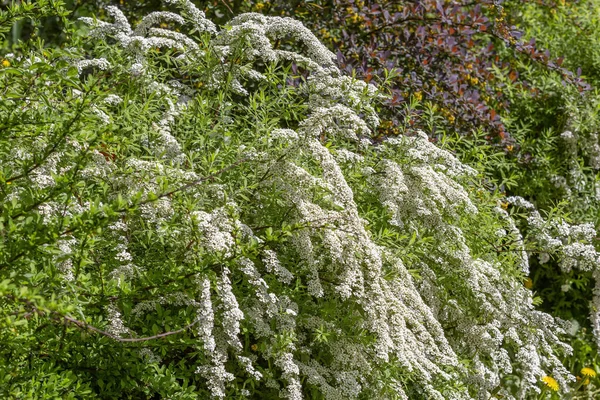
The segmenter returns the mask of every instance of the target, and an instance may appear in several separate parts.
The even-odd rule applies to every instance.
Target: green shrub
[[[117,8],[109,8],[113,23],[85,18],[90,37],[72,38],[63,49],[30,48],[6,57],[1,69],[0,136],[0,396],[7,398],[325,398],[528,398],[558,386],[562,395],[578,384],[560,360],[572,350],[563,338],[568,324],[536,309],[534,293],[524,285],[534,255],[551,257],[564,269],[595,271],[594,229],[588,225],[570,225],[554,214],[544,218],[523,198],[503,198],[482,175],[429,141],[422,131],[378,142],[371,140],[380,119],[375,111],[384,97],[374,87],[344,74],[334,66],[333,55],[304,26],[290,19],[243,13],[218,30],[190,1],[169,1],[182,12],[150,14],[133,28]]]

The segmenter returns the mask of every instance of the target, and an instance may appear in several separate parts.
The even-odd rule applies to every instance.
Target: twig
[[[74,325],[82,329],[94,331],[95,332],[119,342],[142,342],[161,338],[181,333],[187,330],[196,324],[201,321],[198,319],[184,327],[178,330],[166,332],[152,336],[136,338],[122,338],[102,330],[86,323],[82,321],[80,321],[68,316],[61,316],[65,321]]]
[[[235,15],[233,11],[230,7],[225,0],[221,0],[221,1],[223,4],[228,10],[230,12],[232,16]]]

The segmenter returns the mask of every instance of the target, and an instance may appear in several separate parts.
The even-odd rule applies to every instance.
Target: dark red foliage
[[[300,19],[337,50],[339,65],[348,72],[355,71],[366,81],[380,82],[385,75],[394,75],[390,99],[386,102],[383,114],[385,121],[381,133],[387,135],[396,133],[394,127],[406,124],[409,117],[403,111],[410,95],[434,102],[448,123],[464,133],[480,126],[490,133],[490,139],[509,144],[509,136],[499,117],[510,107],[505,91],[506,85],[513,85],[536,93],[536,89],[522,79],[516,65],[517,58],[525,59],[562,74],[565,83],[577,85],[582,91],[588,87],[578,76],[561,67],[561,59],[553,60],[548,53],[537,48],[534,40],[522,40],[520,31],[508,22],[509,17],[500,0],[459,1],[425,0],[406,1],[388,0],[373,1],[341,0],[306,2],[289,2],[275,0],[263,11],[293,16]]]

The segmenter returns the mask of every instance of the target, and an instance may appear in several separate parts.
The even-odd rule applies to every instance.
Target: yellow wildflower
[[[260,2],[258,3],[256,3],[255,7],[257,11],[261,11],[263,8],[264,10],[265,4]]]
[[[421,101],[423,97],[421,92],[419,91],[414,94],[415,99],[420,102]]]
[[[252,351],[257,351],[258,349],[258,348],[257,344],[252,344],[251,347]]]
[[[580,373],[585,377],[589,377],[591,378],[596,377],[597,374],[595,370],[591,368],[587,367],[585,367],[581,369]]]
[[[1,61],[3,62],[1,63],[3,67],[9,67],[11,65],[9,61],[5,59]]]
[[[558,391],[560,387],[558,383],[555,379],[550,376],[545,376],[542,378],[542,382],[551,390],[556,392]]]

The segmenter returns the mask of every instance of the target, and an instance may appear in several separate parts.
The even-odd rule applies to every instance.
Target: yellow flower
[[[420,102],[422,99],[422,94],[419,90],[419,92],[416,92],[414,95],[414,96],[417,100],[418,101]]]
[[[542,382],[551,390],[557,392],[559,389],[560,388],[558,383],[555,379],[550,376],[545,376],[542,378]]]
[[[581,369],[580,373],[585,377],[592,377],[590,378],[596,377],[597,374],[595,370],[591,368],[587,367],[585,367]]]
[[[3,67],[9,67],[11,65],[9,61],[5,59],[1,61],[3,62],[1,63]]]
[[[531,278],[526,278],[526,280],[524,282],[524,286],[528,289],[532,289],[533,285],[533,282]]]
[[[251,347],[252,351],[257,351],[258,349],[258,348],[257,344],[252,344]]]
[[[256,3],[255,7],[257,11],[261,11],[265,6],[265,4],[258,2],[260,3]]]

